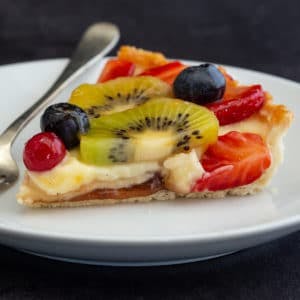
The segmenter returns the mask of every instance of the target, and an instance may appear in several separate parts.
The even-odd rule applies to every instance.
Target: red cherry
[[[28,170],[33,171],[43,171],[50,170],[63,160],[66,154],[66,149],[63,143],[54,133],[50,132],[43,132],[33,136],[26,144],[24,150],[23,155],[23,159],[24,163]]]

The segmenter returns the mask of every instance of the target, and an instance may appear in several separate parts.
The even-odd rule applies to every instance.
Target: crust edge
[[[225,190],[213,192],[212,191],[198,192],[190,193],[186,195],[178,194],[168,190],[162,190],[145,197],[138,197],[123,199],[98,199],[78,201],[75,202],[66,200],[57,202],[31,201],[19,195],[17,199],[20,204],[35,208],[48,207],[46,208],[67,207],[92,206],[95,205],[109,205],[121,203],[127,203],[148,202],[156,200],[161,201],[172,200],[178,198],[194,198],[198,199],[209,198],[223,198],[228,195],[237,196],[253,195],[262,190],[269,182],[275,173],[283,158],[282,139],[290,125],[293,119],[293,114],[283,105],[273,105],[271,96],[267,94],[267,100],[264,106],[255,117],[257,118],[267,126],[268,130],[267,134],[264,138],[270,149],[272,157],[272,165],[259,179],[252,183],[247,185]]]
[[[26,199],[18,198],[18,202],[23,205],[34,208],[48,208],[71,207],[75,207],[103,205],[110,205],[122,203],[144,203],[156,200],[162,201],[171,200],[175,199],[176,197],[175,193],[167,190],[161,190],[153,194],[145,197],[136,197],[124,199],[97,199],[89,200],[73,201],[67,200],[63,201],[53,202],[33,201],[35,202],[26,201]]]

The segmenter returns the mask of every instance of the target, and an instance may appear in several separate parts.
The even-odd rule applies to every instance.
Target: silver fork
[[[81,74],[94,65],[115,46],[119,39],[120,35],[118,27],[116,25],[109,23],[95,23],[88,28],[83,35],[69,63],[59,77],[46,93],[37,101],[6,128],[0,137],[0,191],[1,191],[9,187],[16,182],[19,175],[19,170],[17,165],[11,154],[11,148],[14,141],[20,132],[31,119],[48,103],[52,100],[76,78]]]

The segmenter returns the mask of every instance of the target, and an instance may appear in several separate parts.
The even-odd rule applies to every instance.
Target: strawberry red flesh
[[[256,112],[260,110],[264,103],[265,99],[265,94],[261,86],[262,85],[255,85],[248,87],[236,87],[237,91],[234,98],[224,98],[221,100],[206,106],[214,112],[219,121],[220,125],[225,125],[233,123],[238,122],[249,117]]]
[[[175,79],[181,71],[187,67],[185,65],[178,61],[174,61],[164,65],[148,69],[140,74],[138,75],[141,76],[152,76],[157,77],[166,82],[172,85]]]
[[[111,59],[107,61],[105,66],[98,80],[96,81],[99,83],[106,82],[106,81],[120,77],[129,76],[133,76],[135,69],[135,64],[131,62],[123,60],[117,59]]]
[[[209,147],[202,157],[201,162],[205,172],[203,176],[198,180],[193,189],[193,191],[215,191],[227,189],[249,184],[258,179],[271,164],[271,157],[269,149],[259,135],[251,133],[242,133],[233,131],[219,137],[217,142]]]

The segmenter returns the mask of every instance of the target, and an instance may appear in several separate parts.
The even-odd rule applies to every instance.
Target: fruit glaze
[[[106,189],[105,196],[127,197],[132,194],[147,195],[153,185],[155,190],[166,188],[174,192],[185,193],[205,191],[217,191],[249,184],[257,179],[270,167],[271,159],[270,151],[260,135],[253,133],[244,133],[237,131],[231,131],[219,136],[220,127],[243,121],[259,111],[265,103],[267,96],[260,85],[240,86],[223,68],[207,63],[196,66],[188,66],[178,61],[169,61],[161,54],[126,46],[122,46],[117,57],[107,61],[96,84],[82,84],[73,91],[68,102],[51,105],[44,112],[41,118],[41,132],[34,136],[26,143],[23,154],[24,165],[33,174],[40,174],[59,167],[65,160],[67,156],[75,157],[80,163],[88,166],[112,168],[117,165],[150,162],[154,162],[161,166],[163,171],[155,173],[154,177],[148,178],[138,187],[119,188],[119,193],[112,193]],[[99,198],[99,191],[95,195]]]

